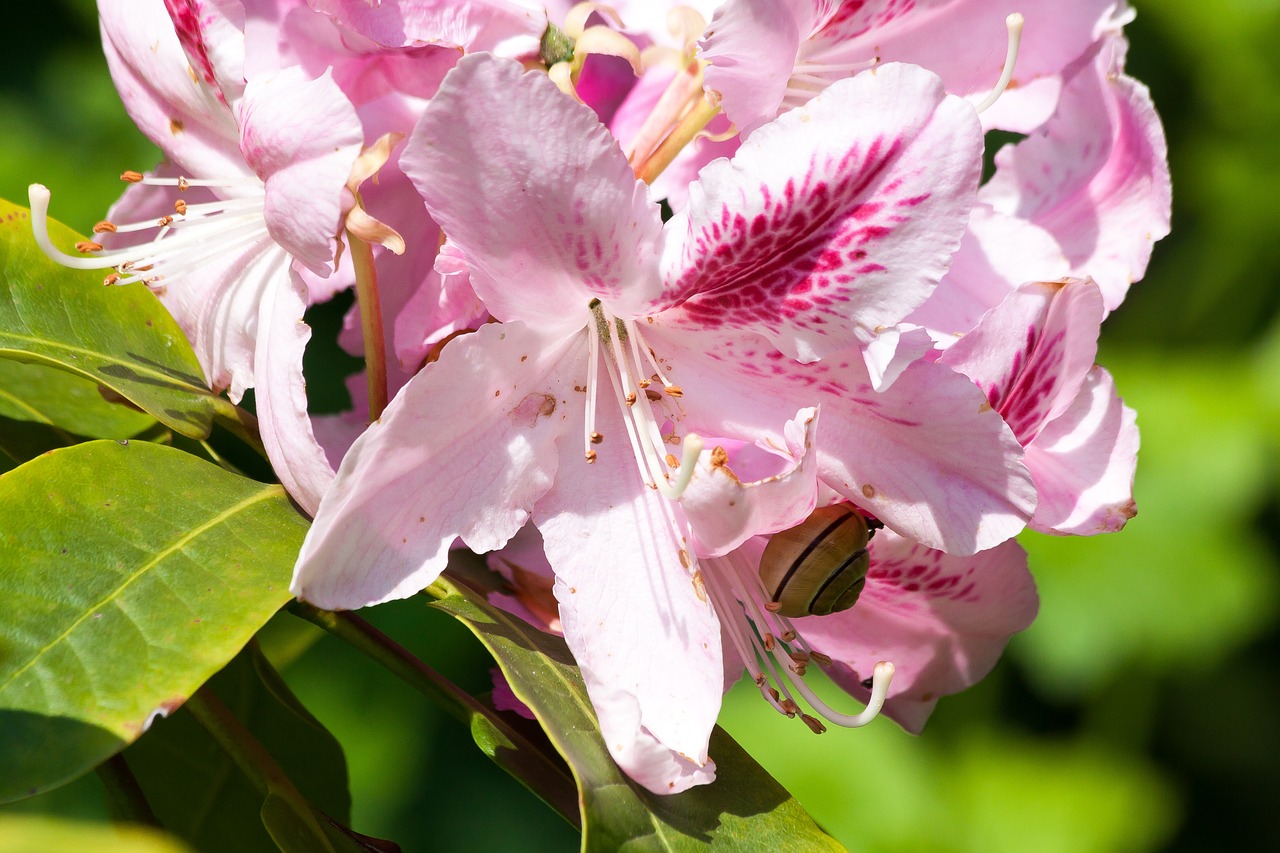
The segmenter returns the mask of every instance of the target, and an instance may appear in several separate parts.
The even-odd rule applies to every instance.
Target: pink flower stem
[[[388,395],[385,340],[376,271],[371,246],[347,229],[347,236],[356,276],[357,301],[359,305],[365,352],[369,405],[369,419],[371,423],[377,420],[387,405]]]

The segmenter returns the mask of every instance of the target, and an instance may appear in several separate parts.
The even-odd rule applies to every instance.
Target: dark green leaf
[[[0,416],[17,420],[53,425],[69,433],[89,438],[123,439],[132,437],[154,425],[155,419],[121,402],[108,402],[100,392],[97,384],[65,371],[37,364],[24,364],[8,359],[0,359]]]
[[[0,356],[63,369],[113,390],[180,433],[194,437],[207,436],[216,407],[227,405],[208,390],[198,362],[180,328],[151,292],[141,285],[103,288],[99,274],[64,268],[47,259],[32,240],[29,211],[0,199]],[[50,222],[51,239],[67,251],[79,237],[56,222]]]
[[[79,438],[55,427],[31,422],[0,417],[0,473],[6,472],[50,450],[79,443]]]
[[[52,452],[0,477],[0,704],[0,802],[26,796],[76,777],[138,737],[156,713],[172,711],[214,672],[223,666],[289,597],[288,581],[306,526],[280,488],[246,480],[171,448],[147,443],[98,441]]]
[[[541,632],[462,588],[441,580],[436,586],[445,593],[434,605],[452,614],[470,628],[495,657],[517,696],[531,709],[576,776],[583,806],[583,850],[671,851],[708,847],[725,849],[842,850],[839,844],[821,832],[801,806],[720,728],[714,730],[710,749],[718,768],[717,782],[673,796],[656,796],[627,778],[612,760],[600,735],[592,707],[572,656],[561,639]]]
[[[262,822],[268,814],[275,821],[288,804],[269,800],[184,708],[171,718],[159,722],[123,754],[160,821],[199,851],[276,851],[276,846]],[[343,824],[349,823],[350,802],[345,761],[340,744],[303,707],[254,645],[245,650],[207,683],[209,688],[273,757],[311,805]]]

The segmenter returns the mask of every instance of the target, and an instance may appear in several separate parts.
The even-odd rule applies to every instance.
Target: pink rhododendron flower
[[[327,74],[311,80],[296,66],[245,80],[243,12],[236,3],[102,1],[99,5],[104,45],[112,75],[132,119],[169,158],[152,177],[138,176],[100,230],[117,234],[161,228],[155,240],[81,258],[60,257],[42,232],[49,195],[43,187],[32,187],[33,222],[48,254],[72,266],[115,269],[108,282],[142,281],[154,287],[189,336],[211,385],[238,401],[246,389],[255,387],[261,434],[278,476],[303,507],[313,512],[333,473],[311,431],[301,367],[302,352],[311,332],[301,320],[309,298],[300,270],[322,278],[332,273],[339,232],[354,200],[347,185],[362,147],[363,131],[353,108]]]
[[[966,377],[924,360],[908,366],[884,394],[873,391],[859,344],[924,301],[958,243],[976,191],[981,138],[973,107],[944,95],[936,77],[904,65],[845,82],[754,135],[734,159],[705,169],[688,208],[663,227],[657,206],[596,117],[542,76],[493,57],[473,56],[451,71],[415,131],[401,162],[470,269],[471,286],[497,321],[450,342],[405,388],[349,452],[304,544],[292,587],[299,596],[325,607],[355,607],[415,593],[440,573],[454,539],[481,553],[501,547],[530,519],[543,537],[564,632],[583,672],[607,742],[623,768],[653,791],[671,792],[711,779],[707,742],[721,700],[721,630],[748,631],[712,605],[710,577],[698,560],[731,552],[750,536],[792,526],[811,511],[820,481],[901,532],[961,554],[992,547],[1021,529],[1035,500],[1013,435]]]

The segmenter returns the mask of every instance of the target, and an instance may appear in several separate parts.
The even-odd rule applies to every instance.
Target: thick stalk
[[[720,112],[720,105],[713,105],[704,97],[698,98],[695,106],[661,143],[654,152],[636,171],[636,177],[648,184],[652,183],[671,163],[683,148],[691,142]]]
[[[580,825],[576,787],[569,773],[539,748],[514,729],[498,714],[455,685],[368,622],[348,612],[333,612],[319,609],[299,600],[289,605],[290,612],[317,625],[355,648],[421,693],[471,730],[475,736],[483,726],[500,739],[499,748],[485,750],[488,756],[576,827]]]
[[[357,301],[359,305],[365,353],[370,423],[376,421],[386,407],[388,400],[388,391],[385,342],[376,269],[371,246],[347,229],[346,234],[356,276]]]

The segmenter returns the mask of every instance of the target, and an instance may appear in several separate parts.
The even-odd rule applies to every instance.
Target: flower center
[[[704,586],[721,620],[722,629],[738,653],[765,700],[778,712],[792,718],[798,716],[816,734],[827,730],[819,719],[801,710],[800,698],[825,720],[839,726],[854,728],[866,725],[878,715],[883,706],[894,670],[893,664],[886,661],[876,662],[867,684],[872,694],[865,709],[856,715],[841,714],[825,703],[803,679],[811,661],[823,666],[831,665],[831,658],[810,646],[789,619],[776,612],[779,606],[770,601],[747,549],[741,548],[725,556],[706,560],[709,571],[704,580]],[[739,613],[746,618],[732,618]]]
[[[683,394],[682,389],[667,379],[652,349],[645,344],[635,322],[614,316],[596,299],[589,304],[593,322],[588,331],[588,359],[586,411],[584,421],[584,456],[589,463],[597,458],[595,447],[605,440],[595,428],[599,366],[603,360],[615,399],[620,409],[642,481],[670,500],[678,499],[690,483],[703,443],[696,434],[688,434],[682,440],[673,427],[665,434],[651,404],[677,401]],[[678,458],[667,448],[683,444],[682,458]]]
[[[222,259],[269,236],[264,216],[265,186],[254,178],[238,178],[224,181],[144,176],[136,172],[125,172],[121,177],[125,182],[176,188],[179,194],[193,187],[215,188],[228,192],[230,197],[190,205],[180,197],[174,202],[173,213],[157,218],[122,224],[104,220],[93,227],[94,235],[156,231],[150,242],[109,251],[96,241],[83,241],[75,245],[81,256],[68,255],[57,249],[49,238],[47,224],[50,193],[43,185],[33,184],[29,189],[33,232],[38,245],[51,260],[73,269],[112,269],[102,282],[107,285],[121,285],[139,282],[153,286],[171,283],[191,271]]]

